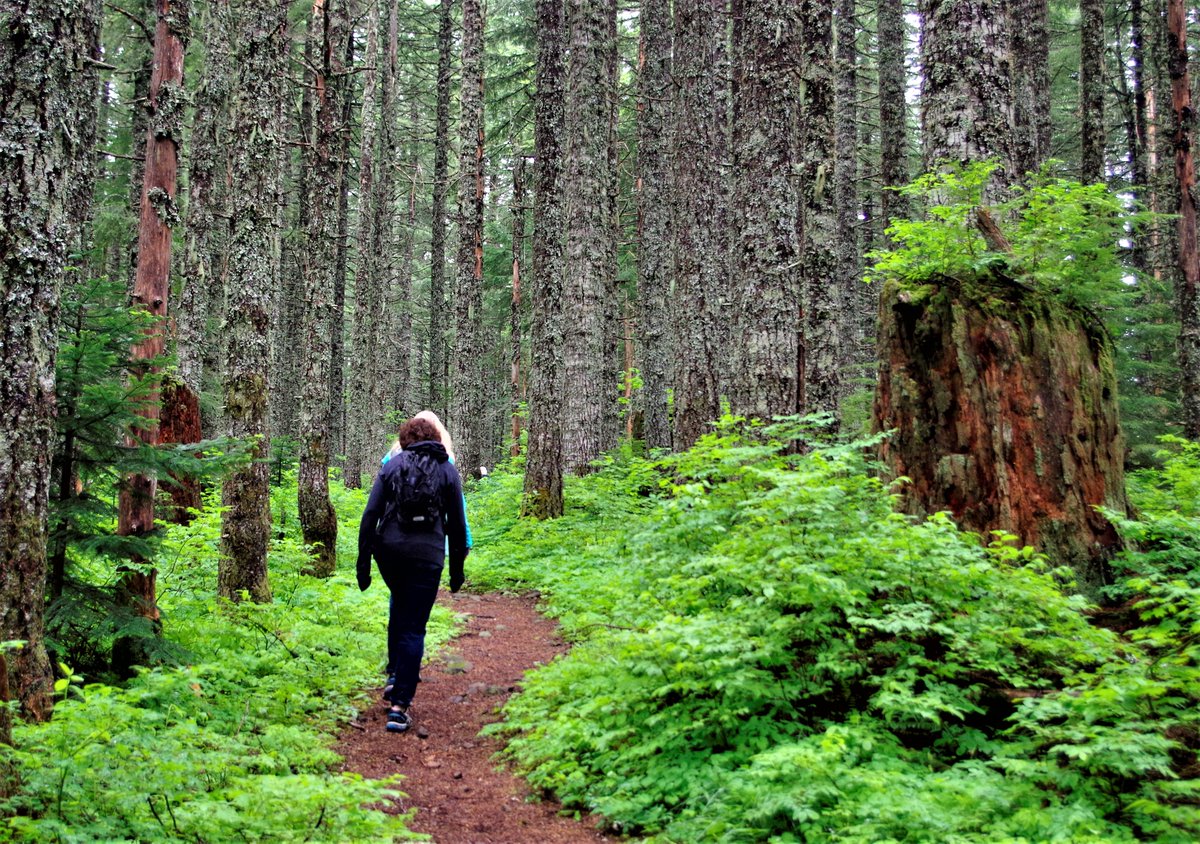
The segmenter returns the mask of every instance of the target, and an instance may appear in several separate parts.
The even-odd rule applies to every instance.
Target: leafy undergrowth
[[[479,485],[470,500],[477,538],[468,573],[476,585],[539,589],[576,644],[568,656],[538,670],[506,708],[507,754],[532,782],[571,806],[601,813],[618,830],[660,841],[1193,841],[1200,837],[1196,760],[1200,595],[1190,579],[1141,576],[1136,585],[1145,619],[1131,641],[1087,623],[1082,598],[1066,595],[1044,560],[999,541],[989,550],[940,516],[918,524],[893,512],[891,496],[868,474],[863,445],[819,447],[800,457],[781,445],[804,433],[797,421],[749,432],[727,420],[691,451],[656,463],[625,457],[567,485],[568,513],[555,523],[526,523],[516,518],[520,476],[500,472]]]
[[[277,534],[269,559],[273,604],[219,605],[215,595],[220,516],[214,503],[188,527],[172,527],[163,545],[160,584],[166,635],[188,664],[154,667],[120,687],[72,679],[49,724],[19,726],[8,764],[21,783],[13,795],[0,800],[0,840],[51,842],[100,841],[285,841],[372,842],[414,837],[405,827],[406,818],[364,808],[400,793],[399,778],[375,782],[335,770],[339,759],[331,749],[335,728],[361,709],[364,687],[378,686],[385,648],[386,590],[357,591],[352,573],[358,522],[365,494],[332,485],[340,523],[338,575],[323,581],[299,573],[307,561],[298,536],[294,478],[272,492]],[[448,612],[436,607],[427,642],[431,651],[450,636],[454,621]]]

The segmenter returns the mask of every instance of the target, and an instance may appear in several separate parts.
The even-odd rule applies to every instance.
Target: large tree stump
[[[1124,444],[1118,418],[1113,347],[1106,330],[1095,317],[997,273],[967,282],[941,277],[920,286],[888,282],[881,293],[879,338],[880,368],[874,412],[876,430],[895,431],[880,447],[891,476],[911,479],[902,489],[902,507],[916,515],[948,510],[962,527],[987,537],[990,530],[1004,530],[1076,571],[1079,589],[1092,594],[1110,579],[1108,562],[1121,545],[1114,527],[1094,508],[1098,505],[1128,513],[1123,472]]]

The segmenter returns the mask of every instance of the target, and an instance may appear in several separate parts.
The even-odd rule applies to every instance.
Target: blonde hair
[[[437,431],[442,444],[452,461],[456,461],[456,456],[452,439],[449,433],[439,418],[433,411],[427,410],[422,410],[413,417],[415,419],[422,419],[430,422]]]

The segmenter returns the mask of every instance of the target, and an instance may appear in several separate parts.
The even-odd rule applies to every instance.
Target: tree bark
[[[670,449],[672,445],[671,421],[668,412],[668,390],[671,375],[670,312],[667,305],[673,276],[673,160],[674,80],[672,74],[673,27],[669,0],[643,0],[640,14],[641,42],[639,53],[638,96],[638,200],[639,222],[638,264],[638,295],[639,299],[645,445],[649,449]],[[692,7],[686,3],[678,5],[682,12]]]
[[[521,514],[542,519],[563,515],[563,479],[561,378],[562,366],[562,286],[565,222],[562,191],[564,116],[564,59],[565,41],[563,0],[536,0],[537,31],[536,89],[534,105],[535,144],[531,366],[529,397],[529,435]]]
[[[1010,0],[1006,5],[1008,27],[1010,34],[1012,62],[1013,141],[1012,145],[1014,174],[1015,178],[1023,178],[1025,174],[1038,171],[1048,158],[1051,138],[1048,12],[1047,0]]]
[[[339,164],[337,218],[332,282],[333,286],[330,320],[331,349],[330,354],[330,441],[331,455],[341,455],[343,461],[348,448],[345,360],[346,295],[350,247],[349,187],[351,175],[350,156],[351,152],[353,111],[356,100],[355,77],[352,73],[343,90],[339,140],[336,155]],[[355,39],[349,36],[345,41],[345,58],[342,66],[349,72],[354,66]],[[347,481],[343,470],[343,483]]]
[[[331,211],[337,207],[341,188],[341,162],[337,160],[347,76],[342,60],[349,31],[348,10],[344,0],[321,0],[313,4],[309,35],[319,56],[313,79],[315,122],[311,145],[307,149],[309,219],[302,262],[304,290],[301,323],[303,378],[301,382],[299,425],[298,513],[304,541],[313,556],[309,571],[317,576],[330,576],[335,569],[337,524],[329,495],[328,476],[330,462],[331,370],[330,357],[337,218]]]
[[[734,283],[738,324],[731,403],[735,413],[761,418],[798,413],[803,405],[800,297],[800,189],[795,174],[799,159],[799,104],[795,82],[801,72],[800,20],[797,7],[786,0],[752,3],[736,0],[734,8],[734,212],[736,234]]]
[[[0,148],[22,152],[0,156],[0,537],[0,640],[23,640],[26,644],[7,659],[4,699],[18,699],[23,716],[36,721],[50,717],[54,676],[43,641],[48,507],[55,406],[56,336],[60,282],[67,255],[79,235],[70,202],[89,181],[94,150],[73,128],[94,120],[84,109],[95,111],[98,94],[96,68],[88,61],[99,22],[99,3],[88,0],[24,1],[1,0],[0,19]],[[10,743],[9,710],[0,707],[0,741]]]
[[[801,270],[802,274],[804,367],[802,371],[804,400],[801,406],[806,413],[831,413],[836,424],[840,394],[840,371],[843,337],[846,333],[843,282],[837,267],[838,218],[834,206],[835,147],[834,116],[835,101],[832,0],[805,0],[800,5],[803,53],[801,96],[801,188],[803,192]]]
[[[1080,123],[1081,141],[1080,180],[1086,184],[1103,181],[1105,177],[1104,158],[1105,142],[1104,93],[1104,0],[1080,0],[1081,28],[1081,43],[1079,83],[1081,116]]]
[[[389,441],[388,416],[400,407],[395,401],[397,381],[406,380],[392,349],[395,315],[394,293],[398,285],[395,241],[396,174],[400,166],[398,133],[397,88],[399,24],[396,0],[379,0],[379,24],[381,44],[379,159],[382,165],[378,174],[371,210],[375,216],[373,249],[378,256],[379,290],[373,295],[379,304],[370,324],[373,340],[373,355],[370,366],[374,376],[371,387],[370,402],[377,410],[371,420],[373,434],[382,445]],[[373,462],[380,455],[369,455]]]
[[[229,57],[229,8],[227,0],[211,1],[202,28],[206,58],[204,74],[197,87],[189,159],[184,254],[181,263],[183,282],[175,319],[175,342],[178,382],[170,385],[171,397],[164,396],[163,423],[173,425],[175,442],[198,442],[203,436],[200,399],[204,384],[204,349],[208,336],[207,325],[211,310],[219,314],[223,303],[212,294],[219,268],[214,258],[216,239],[212,237],[225,197],[224,175],[227,161],[223,131],[228,115],[230,66]],[[178,493],[172,489],[178,521],[186,507],[200,507],[200,484],[184,479]]]
[[[1051,300],[1016,281],[999,275],[965,281],[933,277],[920,288],[889,282],[882,293],[880,339],[881,367],[875,403],[875,430],[895,432],[882,444],[882,456],[893,476],[912,479],[902,490],[904,508],[918,514],[949,510],[961,526],[986,538],[991,530],[1004,530],[1048,555],[1053,563],[1073,566],[1080,587],[1091,594],[1110,581],[1108,562],[1122,545],[1112,525],[1093,508],[1102,505],[1118,512],[1128,512],[1123,473],[1124,447],[1117,411],[1114,351],[1106,330],[1092,315]]]
[[[153,69],[148,95],[149,101],[138,240],[138,257],[132,296],[134,306],[155,317],[155,323],[131,350],[135,377],[158,377],[158,364],[164,353],[173,231],[179,220],[176,198],[179,155],[187,97],[183,85],[184,61],[189,25],[188,0],[157,0]],[[125,477],[119,492],[117,535],[123,536],[145,536],[154,531],[157,478],[143,473]],[[156,600],[156,570],[144,559],[135,556],[133,568],[120,568],[116,592],[117,601],[149,621],[156,633],[160,630],[160,615]],[[160,390],[155,387],[137,412],[146,422],[126,437],[129,445],[160,443]],[[134,638],[122,637],[113,644],[113,665],[118,674],[126,674],[132,665],[145,660]]]
[[[874,364],[873,349],[867,348],[863,309],[864,302],[858,216],[861,206],[858,195],[858,63],[856,13],[856,0],[838,0],[836,10],[836,49],[835,148],[833,156],[833,206],[836,218],[834,275],[840,300],[839,317],[844,339],[841,349],[833,349],[839,366],[838,397],[845,396],[852,387],[840,377],[840,372],[859,372]]]
[[[484,351],[482,319],[484,181],[483,12],[480,0],[463,0],[461,91],[461,111],[459,125],[459,180],[458,191],[459,241],[457,259],[457,287],[455,297],[455,346],[454,350],[451,423],[455,431],[459,470],[466,476],[477,471],[483,460],[487,424],[483,365]]]
[[[374,418],[382,414],[382,408],[374,406],[370,399],[376,374],[371,371],[376,356],[374,324],[380,319],[379,270],[380,256],[377,251],[377,215],[371,210],[376,191],[375,168],[377,136],[379,121],[377,95],[379,49],[378,44],[378,16],[372,12],[368,17],[366,63],[363,75],[359,169],[359,248],[355,276],[355,307],[352,338],[354,364],[351,374],[346,456],[344,474],[350,487],[360,487],[366,474],[368,487],[377,468],[382,438],[376,435],[382,423]]]
[[[453,12],[453,0],[441,0],[438,39],[438,73],[436,85],[436,114],[431,243],[429,334],[429,406],[445,418],[447,406],[447,392],[446,373],[447,361],[445,275],[446,237],[446,196],[448,188],[449,128],[449,110],[452,69]]]
[[[921,16],[921,62],[923,74],[921,111],[924,163],[928,171],[945,164],[963,164],[995,158],[1001,166],[994,176],[988,199],[1001,198],[1016,178],[1013,150],[1014,107],[1012,100],[1010,45],[1005,30],[1005,17],[1000,0],[919,0],[918,6]]]
[[[1180,327],[1178,343],[1181,376],[1180,391],[1184,435],[1193,440],[1200,440],[1200,294],[1200,248],[1197,237],[1196,179],[1192,148],[1195,113],[1192,106],[1187,41],[1187,6],[1180,0],[1168,0],[1168,29],[1170,37],[1168,60],[1172,85],[1173,139],[1177,188],[1178,273],[1176,295]]]
[[[878,32],[879,115],[880,127],[880,155],[881,177],[884,188],[881,195],[880,208],[884,226],[890,225],[894,220],[907,217],[909,213],[907,197],[889,189],[906,185],[910,178],[908,163],[908,108],[905,96],[907,85],[905,62],[907,50],[906,26],[904,17],[903,0],[879,0],[877,24]]]
[[[400,377],[394,382],[396,390],[394,404],[406,415],[412,414],[423,393],[415,387],[419,376],[421,355],[414,342],[412,293],[414,280],[414,255],[416,248],[417,206],[417,189],[421,179],[421,162],[420,145],[416,137],[419,133],[420,116],[418,98],[410,97],[408,122],[412,138],[409,143],[405,168],[409,175],[406,203],[406,224],[402,230],[402,257],[392,309],[396,322],[394,334],[393,356],[400,366]]]
[[[675,87],[673,147],[674,235],[675,330],[674,381],[674,446],[680,449],[692,446],[719,414],[718,356],[723,351],[719,342],[720,298],[724,285],[721,270],[722,221],[716,211],[723,206],[721,155],[724,131],[715,58],[725,51],[725,17],[713,14],[712,0],[676,0],[675,9],[674,49],[672,71]]]
[[[608,434],[605,425],[610,402],[615,405],[615,372],[612,334],[606,331],[613,302],[616,271],[614,216],[611,187],[614,175],[611,151],[615,89],[615,63],[609,56],[616,51],[610,20],[616,15],[615,0],[567,0],[567,18],[570,42],[566,82],[566,112],[565,133],[567,148],[564,188],[570,198],[567,207],[566,277],[570,297],[575,304],[574,317],[564,325],[563,457],[566,470],[582,473],[604,451]]]
[[[522,356],[522,280],[524,276],[524,252],[526,211],[525,206],[525,155],[514,146],[513,191],[511,211],[512,221],[512,273],[509,340],[510,380],[509,410],[511,423],[509,453],[510,457],[517,457],[520,453],[522,382],[521,360]]]
[[[281,40],[286,37],[288,0],[247,0],[238,6],[234,40],[236,76],[231,114],[231,181],[236,187],[231,200],[230,277],[236,280],[227,297],[226,332],[228,336],[225,400],[231,435],[254,439],[253,462],[233,472],[223,484],[222,537],[218,570],[218,595],[237,602],[246,593],[252,601],[271,601],[266,554],[270,539],[268,396],[270,287],[273,274],[272,232],[278,163],[277,87],[274,81],[280,73]]]

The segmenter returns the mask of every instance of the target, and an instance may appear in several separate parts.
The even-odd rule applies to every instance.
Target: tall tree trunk
[[[349,32],[348,10],[346,0],[325,0],[313,4],[309,38],[319,59],[314,72],[315,120],[312,145],[308,148],[309,222],[303,256],[302,363],[303,368],[299,421],[298,513],[304,541],[312,554],[311,572],[318,576],[330,576],[335,569],[337,525],[329,495],[330,359],[334,259],[337,217],[329,212],[337,207],[341,183],[341,163],[335,158],[339,143],[347,74],[341,62]]]
[[[396,382],[407,379],[400,370],[400,361],[394,356],[392,347],[394,326],[396,320],[394,295],[399,283],[394,237],[396,209],[396,174],[400,166],[400,153],[397,90],[399,21],[397,8],[398,0],[378,0],[380,37],[386,39],[381,48],[379,159],[382,164],[376,180],[376,188],[371,209],[376,218],[374,229],[375,242],[373,248],[379,258],[378,275],[380,281],[378,291],[373,295],[379,305],[371,323],[374,353],[370,368],[374,374],[370,402],[378,409],[371,420],[374,434],[385,448],[389,438],[387,428],[388,415],[401,407],[395,402]]]
[[[510,376],[509,409],[511,423],[509,455],[516,458],[520,452],[522,381],[521,361],[522,353],[522,295],[521,284],[524,277],[525,207],[525,155],[514,144],[513,190],[511,211],[512,221],[512,273],[509,340]]]
[[[207,59],[203,76],[197,88],[189,159],[187,208],[184,255],[181,262],[183,282],[175,319],[178,384],[174,387],[174,400],[163,407],[163,418],[174,420],[179,442],[197,442],[203,435],[200,407],[204,373],[204,354],[210,310],[220,313],[224,303],[214,297],[211,289],[217,272],[212,234],[224,200],[224,172],[227,165],[223,130],[228,114],[229,81],[231,70],[229,59],[229,6],[227,0],[215,0],[209,4],[201,30]],[[176,499],[176,505],[200,507],[199,486],[193,481],[186,481],[187,498]]]
[[[466,475],[475,472],[482,462],[486,432],[482,320],[484,179],[483,16],[480,0],[463,0],[461,95],[461,112],[459,124],[459,184],[458,188],[459,234],[455,304],[455,342],[452,392],[453,410],[450,419],[455,430],[459,468]]]
[[[431,243],[429,330],[429,406],[445,417],[447,404],[446,368],[447,364],[445,276],[446,242],[446,196],[448,188],[449,128],[450,91],[452,70],[453,12],[453,0],[441,0],[438,39],[438,75],[436,83],[436,114]]]
[[[760,418],[797,413],[803,405],[800,329],[800,191],[795,174],[799,159],[799,104],[796,87],[802,53],[800,17],[796,6],[786,0],[757,3],[734,0],[734,165],[735,269],[733,276],[738,323],[731,402],[734,412]]]
[[[237,190],[232,194],[229,270],[234,283],[228,292],[226,331],[228,336],[225,399],[231,435],[255,439],[251,463],[233,472],[223,484],[222,537],[218,570],[218,595],[237,602],[245,592],[252,600],[265,602],[271,599],[267,565],[270,531],[268,398],[270,289],[272,278],[272,232],[278,167],[278,134],[275,80],[280,72],[281,39],[286,37],[288,0],[246,0],[237,7],[233,41],[236,76],[231,107],[231,179]]]
[[[376,375],[372,370],[376,355],[376,324],[380,317],[381,304],[377,228],[378,218],[372,207],[375,197],[375,168],[377,136],[379,121],[377,95],[379,53],[378,36],[378,15],[374,8],[369,15],[367,27],[367,51],[361,109],[361,134],[359,164],[359,231],[357,240],[360,245],[355,275],[355,307],[352,334],[352,358],[346,456],[344,474],[350,487],[359,488],[366,473],[369,486],[377,468],[383,443],[376,434],[381,428],[381,421],[374,419],[383,411],[370,400]]]
[[[1181,375],[1180,389],[1184,435],[1193,440],[1200,440],[1200,294],[1200,245],[1197,238],[1196,180],[1192,149],[1195,114],[1192,107],[1187,39],[1187,5],[1180,0],[1168,0],[1168,28],[1170,36],[1169,69],[1172,85],[1172,103],[1174,118],[1173,137],[1175,152],[1175,172],[1178,188],[1177,198],[1178,254],[1179,273],[1176,286],[1177,305],[1180,323],[1178,346]]]
[[[312,183],[316,125],[313,98],[317,90],[315,69],[323,65],[324,15],[318,8],[311,8],[304,37],[301,92],[295,124],[301,153],[295,157],[293,182],[297,194],[295,240],[299,241],[282,270],[273,336],[273,356],[270,425],[276,448],[299,435],[303,369],[305,365],[303,332],[305,316],[305,273],[310,261],[307,239],[311,223],[311,209],[314,187]]]
[[[904,286],[889,281],[882,294],[880,339],[881,365],[875,404],[875,430],[895,430],[880,448],[893,477],[907,476],[902,503],[908,511],[923,514],[949,510],[962,527],[987,537],[990,530],[1004,530],[1037,547],[1057,563],[1074,566],[1080,587],[1092,595],[1110,580],[1108,562],[1122,544],[1114,528],[1095,508],[1101,505],[1122,514],[1128,510],[1123,477],[1124,447],[1117,414],[1114,350],[1106,332],[1086,310],[1066,306],[998,274],[969,280],[930,278],[917,296]]]
[[[164,353],[173,229],[180,220],[175,200],[180,146],[182,141],[184,111],[187,99],[183,86],[184,60],[189,24],[189,0],[157,0],[153,70],[149,91],[149,122],[146,140],[138,242],[138,257],[133,292],[133,305],[153,316],[156,322],[131,350],[135,377],[157,377],[157,364]],[[121,536],[146,536],[154,530],[157,478],[146,474],[126,476],[120,488],[117,533]],[[156,634],[159,630],[160,616],[156,601],[156,570],[145,559],[134,557],[134,567],[120,569],[116,600],[150,622]],[[137,413],[146,421],[126,438],[129,445],[160,443],[159,390],[155,387]],[[122,637],[113,644],[113,669],[125,675],[133,664],[145,660],[133,637]]]
[[[399,376],[394,382],[395,387],[394,406],[407,415],[413,414],[423,394],[415,385],[420,376],[420,354],[414,342],[412,293],[414,278],[414,256],[416,248],[417,208],[417,192],[421,177],[421,161],[419,135],[420,117],[418,96],[410,96],[408,123],[411,135],[408,146],[405,169],[408,175],[406,206],[406,225],[401,229],[402,255],[391,311],[396,319],[392,354],[399,368]]]
[[[567,214],[566,276],[570,298],[575,304],[573,318],[564,325],[563,448],[565,468],[580,473],[601,454],[605,444],[606,403],[615,401],[615,371],[608,332],[608,310],[612,308],[616,265],[612,240],[615,236],[610,203],[610,182],[613,176],[610,143],[612,99],[615,95],[615,79],[611,77],[609,53],[617,48],[610,34],[610,19],[615,13],[615,0],[568,0],[569,58],[566,77],[566,132],[567,152],[564,187],[569,198]]]
[[[907,51],[906,26],[904,16],[903,0],[879,0],[877,26],[878,38],[879,110],[881,179],[884,187],[879,204],[885,227],[895,220],[909,215],[907,198],[890,189],[907,184],[910,178],[908,164],[908,108],[905,96],[907,85],[905,62]]]
[[[0,148],[22,152],[0,156],[0,639],[27,643],[1,665],[0,698],[19,701],[22,714],[32,720],[48,719],[52,704],[53,676],[44,641],[44,620],[48,507],[55,408],[56,338],[60,283],[68,252],[78,242],[78,220],[70,204],[91,181],[92,139],[76,129],[94,122],[98,92],[96,67],[91,62],[100,19],[99,3],[94,0],[1,0],[0,11]],[[10,743],[10,714],[0,706],[0,742]]]
[[[564,123],[564,67],[565,35],[563,0],[536,0],[537,31],[536,90],[534,105],[535,145],[531,359],[528,448],[523,493],[522,514],[536,518],[555,518],[563,514],[563,480],[561,374],[563,365],[562,297],[565,219],[562,190]]]
[[[836,268],[838,225],[834,204],[835,149],[834,114],[835,98],[833,40],[833,0],[805,0],[801,4],[803,57],[801,95],[801,189],[803,193],[801,270],[802,274],[804,367],[802,371],[804,400],[801,405],[804,412],[833,414],[836,422],[840,392],[840,367],[845,317],[843,282]]]
[[[645,444],[648,449],[670,449],[672,444],[672,430],[668,410],[668,388],[670,384],[670,312],[667,305],[673,274],[673,186],[672,165],[674,104],[672,66],[672,29],[671,6],[668,0],[644,0],[640,13],[641,43],[639,52],[638,97],[638,209],[639,213],[638,274]],[[685,11],[690,5],[679,4]]]
[[[719,415],[718,355],[722,353],[716,332],[720,315],[721,273],[721,232],[716,210],[721,207],[722,185],[723,115],[719,109],[719,88],[714,59],[723,49],[726,37],[723,16],[714,15],[712,0],[679,0],[675,3],[673,73],[675,83],[673,196],[677,204],[674,215],[675,348],[674,361],[674,445],[679,449],[690,447],[707,429],[708,424]],[[654,248],[671,248],[669,240]]]
[[[128,184],[130,213],[134,220],[140,220],[145,160],[145,145],[150,116],[150,98],[149,93],[153,69],[155,0],[135,0],[125,14],[135,28],[133,53],[131,57],[136,64],[132,77],[132,98],[129,115],[130,145],[129,180]],[[128,283],[131,296],[136,281],[135,277],[139,259],[138,255],[140,235],[136,229],[128,245]],[[145,36],[144,42],[137,40],[137,31]]]
[[[995,174],[990,192],[995,199],[1005,194],[1017,177],[1012,149],[1014,113],[1010,72],[1010,47],[1005,28],[1005,17],[1001,0],[918,0],[921,17],[921,62],[923,75],[921,113],[924,163],[928,171],[944,164],[963,164],[991,158],[999,161],[1002,169]]]
[[[858,96],[856,0],[837,0],[836,44],[835,149],[833,156],[833,205],[836,210],[836,231],[834,241],[836,283],[841,302],[839,310],[844,341],[842,350],[837,350],[840,370],[856,372],[874,361],[863,338],[861,263],[858,214],[861,207],[858,196]],[[839,378],[839,394],[845,396],[850,382]]]
[[[1039,171],[1049,155],[1051,135],[1048,13],[1047,0],[1009,0],[1006,7],[1012,59],[1013,155],[1014,177],[1021,178],[1027,173]]]
[[[1080,123],[1081,141],[1080,180],[1087,184],[1103,181],[1105,177],[1104,161],[1105,143],[1104,90],[1104,0],[1080,0],[1081,30],[1081,43],[1079,85],[1081,118]]]
[[[334,251],[332,284],[332,308],[330,312],[331,349],[330,354],[330,441],[331,455],[342,455],[343,461],[348,448],[347,419],[347,403],[345,375],[346,289],[350,248],[350,236],[349,187],[351,175],[350,156],[352,141],[352,120],[356,98],[355,75],[351,74],[343,88],[339,141],[336,156],[339,163],[336,235]],[[342,66],[349,72],[354,66],[355,38],[347,37],[345,44],[345,58]],[[348,481],[343,470],[343,483]]]

